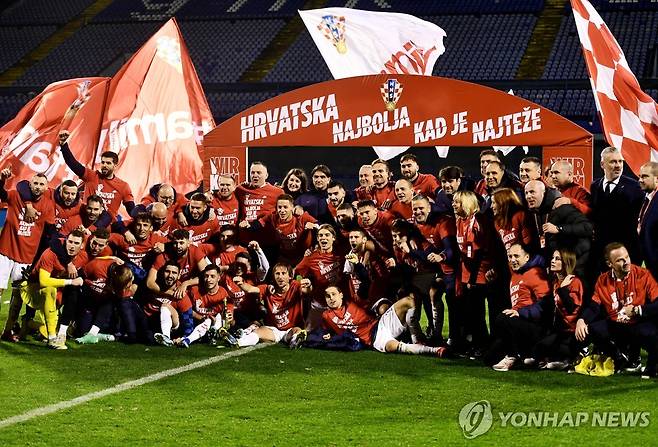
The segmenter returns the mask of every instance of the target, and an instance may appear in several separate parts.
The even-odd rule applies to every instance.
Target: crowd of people
[[[654,200],[658,179],[658,162],[644,163],[637,180],[622,175],[624,163],[620,150],[609,146],[600,154],[604,176],[594,181],[588,190],[574,182],[574,167],[566,160],[557,161],[544,172],[539,158],[525,157],[514,173],[499,153],[488,149],[480,152],[480,180],[471,177],[458,166],[443,166],[436,175],[423,173],[414,154],[401,156],[398,177],[386,160],[378,159],[358,169],[359,186],[353,190],[333,179],[329,166],[317,164],[309,174],[298,168],[291,169],[278,185],[269,183],[267,166],[257,161],[250,163],[248,180],[240,185],[229,175],[219,176],[217,191],[182,192],[165,183],[153,185],[149,194],[136,204],[128,184],[113,173],[119,160],[113,152],[102,153],[99,170],[90,170],[76,161],[67,145],[68,133],[62,130],[59,143],[64,161],[81,181],[67,180],[51,190],[43,173],[18,182],[13,190],[4,189],[12,170],[0,171],[0,198],[8,207],[6,224],[0,235],[0,287],[13,289],[2,341],[14,343],[40,332],[51,349],[67,349],[67,336],[82,344],[115,341],[187,347],[197,342],[244,347],[262,342],[280,342],[295,347],[356,350],[370,347],[378,351],[480,359],[498,372],[518,368],[640,370],[642,348],[647,354],[643,377],[655,377],[658,358],[658,229],[658,201]],[[583,364],[593,351],[607,360],[595,367]],[[443,338],[446,314],[448,319],[447,338]],[[122,204],[130,218],[119,215]]]

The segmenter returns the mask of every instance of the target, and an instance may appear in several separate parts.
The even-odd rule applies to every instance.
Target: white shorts
[[[403,333],[406,328],[404,324],[400,320],[397,315],[393,306],[391,306],[381,317],[378,324],[376,336],[373,344],[373,348],[381,352],[386,352],[385,347],[388,342],[396,339]]]
[[[23,279],[23,269],[30,267],[30,264],[25,264],[19,263],[5,256],[0,254],[0,289],[6,289],[9,281],[15,281]]]
[[[275,343],[279,343],[284,337],[288,332],[288,330],[284,331],[278,330],[276,327],[272,326],[265,326],[273,332],[275,340]]]

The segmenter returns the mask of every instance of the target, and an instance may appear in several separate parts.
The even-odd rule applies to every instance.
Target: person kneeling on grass
[[[226,338],[231,345],[235,343],[226,330],[233,324],[233,303],[228,301],[229,296],[227,291],[218,284],[221,276],[219,267],[214,264],[208,264],[202,272],[202,285],[192,287],[189,292],[193,307],[193,314],[194,320],[200,322],[189,335],[177,339],[173,342],[178,346],[184,348],[189,348],[190,344],[209,334],[211,343],[216,344],[216,339],[220,337]]]
[[[155,344],[153,333],[149,328],[146,316],[143,309],[134,298],[136,292],[138,287],[134,282],[134,275],[130,267],[125,264],[113,266],[112,273],[110,280],[110,286],[113,292],[116,302],[116,308],[120,317],[121,327],[123,334],[121,341],[130,344],[140,341],[146,344]]]
[[[282,342],[288,344],[293,348],[299,347],[307,336],[307,331],[299,328],[304,326],[304,299],[312,291],[311,280],[306,278],[299,280],[292,279],[292,266],[286,263],[276,263],[272,270],[274,281],[273,285],[261,285],[257,287],[250,284],[238,275],[232,281],[248,294],[258,294],[266,307],[265,326],[256,327],[252,326],[243,331],[238,340],[238,347],[254,345],[260,342]]]
[[[22,282],[19,290],[22,301],[28,306],[43,313],[48,337],[48,347],[60,350],[66,350],[66,334],[58,334],[57,329],[58,316],[57,307],[57,299],[58,289],[67,286],[80,287],[83,283],[82,278],[78,277],[71,279],[66,278],[67,272],[66,265],[77,257],[82,247],[85,234],[75,229],[67,237],[65,243],[66,254],[61,257],[57,256],[50,248],[45,251],[37,262],[28,280]]]
[[[328,308],[322,314],[322,322],[329,329],[339,335],[346,331],[352,331],[367,346],[381,352],[396,352],[419,355],[418,354],[442,357],[446,355],[447,351],[446,347],[431,347],[423,345],[403,343],[397,339],[409,328],[407,322],[410,318],[410,313],[414,308],[414,296],[408,296],[399,300],[378,319],[364,309],[352,302],[345,302],[342,290],[335,286],[331,286],[326,289],[324,294]]]

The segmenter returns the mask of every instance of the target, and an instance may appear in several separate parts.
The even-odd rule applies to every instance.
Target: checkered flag
[[[571,0],[574,17],[589,74],[597,109],[608,143],[620,149],[630,168],[637,174],[641,165],[652,159],[658,161],[658,107],[651,97],[642,91],[638,82],[631,70],[621,48],[600,16],[587,0]]]

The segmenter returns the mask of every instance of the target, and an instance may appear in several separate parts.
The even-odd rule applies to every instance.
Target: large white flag
[[[446,35],[445,31],[437,25],[407,14],[365,11],[347,8],[325,8],[298,12],[335,79],[357,76],[377,74],[402,74],[431,75],[435,62],[446,51],[442,41]],[[380,158],[389,159],[405,151],[408,147],[374,147]]]

